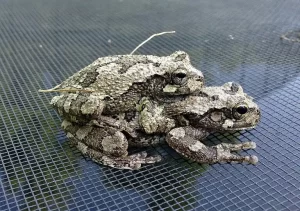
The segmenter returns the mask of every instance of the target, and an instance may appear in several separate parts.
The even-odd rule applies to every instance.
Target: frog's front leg
[[[152,101],[146,98],[143,98],[140,102],[140,103],[137,109],[139,112],[139,124],[143,129],[146,134],[165,133],[169,131],[173,128],[174,128],[176,124],[174,119],[171,119],[165,116],[164,117],[163,110],[164,109],[163,105],[159,105]]]
[[[143,152],[131,155],[128,156],[128,141],[126,137],[122,132],[115,128],[107,126],[108,127],[100,127],[89,125],[83,126],[64,120],[62,126],[68,137],[73,145],[75,145],[80,152],[89,157],[94,161],[101,164],[120,169],[139,169],[142,164],[146,164],[158,162],[161,160],[161,156],[153,156],[147,157],[147,153]]]
[[[258,162],[258,158],[255,156],[242,156],[233,154],[230,152],[242,149],[253,149],[256,145],[252,142],[247,142],[240,144],[230,144],[224,143],[214,146],[210,147],[205,145],[199,141],[204,139],[208,134],[205,130],[197,129],[190,127],[182,127],[171,130],[167,135],[166,140],[169,145],[179,153],[185,157],[200,163],[230,162],[234,161],[241,162],[248,162],[254,164]]]

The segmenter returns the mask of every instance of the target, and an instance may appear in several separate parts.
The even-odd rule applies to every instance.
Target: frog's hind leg
[[[76,146],[79,151],[83,154],[91,158],[94,162],[108,166],[115,168],[122,169],[124,169],[135,170],[140,168],[142,164],[147,164],[159,162],[161,160],[160,156],[155,156],[147,157],[147,153],[145,152],[137,153],[129,156],[121,157],[115,157],[106,155],[103,153],[99,151],[97,151],[89,147],[85,144],[79,141],[77,141]]]
[[[127,151],[128,147],[128,142],[126,136],[120,131],[114,128],[108,127],[86,126],[82,126],[74,123],[68,122],[64,119],[62,126],[66,133],[72,144],[76,146],[79,151],[83,154],[89,157],[94,161],[101,164],[120,169],[139,169],[142,164],[146,164],[153,163],[157,162],[161,160],[161,156],[151,156],[147,157],[147,153],[143,152],[135,154],[129,156]]]
[[[214,146],[210,147],[203,144],[200,140],[206,136],[204,131],[197,130],[193,128],[189,127],[183,127],[181,128],[176,128],[170,131],[167,135],[166,140],[169,145],[179,153],[185,157],[200,163],[205,163],[228,162],[247,162],[252,164],[256,164],[258,162],[258,158],[255,156],[242,156],[230,153],[235,150],[254,148],[255,146],[251,141],[250,144],[247,142],[243,144],[239,144],[235,146],[234,144],[221,144]]]

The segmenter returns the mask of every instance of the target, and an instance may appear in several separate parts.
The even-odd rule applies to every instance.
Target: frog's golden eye
[[[174,84],[180,85],[184,84],[187,80],[187,77],[186,70],[182,69],[177,69],[177,70],[173,72],[172,76],[172,80]]]
[[[245,104],[239,104],[241,105],[237,105],[233,110],[233,116],[237,119],[242,119],[244,116],[249,110],[248,106]]]

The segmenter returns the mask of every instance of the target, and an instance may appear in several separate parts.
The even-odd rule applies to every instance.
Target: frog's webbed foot
[[[248,162],[252,164],[256,164],[258,161],[258,160],[257,156],[253,155],[249,156],[242,156],[236,155],[231,153],[231,151],[245,150],[250,149],[255,149],[256,147],[256,143],[254,142],[246,142],[238,144],[222,143],[212,147],[217,149],[218,159],[222,160],[220,161],[225,161],[232,162],[230,161],[244,162]]]
[[[161,157],[159,155],[147,157],[147,153],[145,152],[137,153],[129,156],[119,157],[108,156],[101,152],[88,147],[88,146],[83,143],[79,141],[78,141],[76,145],[77,149],[83,154],[91,158],[93,161],[98,163],[104,165],[119,169],[123,169],[136,170],[140,168],[142,164],[148,164],[155,163],[161,161]]]
[[[216,149],[217,153],[217,157],[216,162],[234,162],[247,162],[251,164],[256,164],[258,161],[258,157],[254,155],[248,156],[242,156],[230,153],[230,151],[229,150],[225,150],[218,148]]]
[[[205,145],[198,140],[201,136],[205,138],[205,131],[203,131],[203,136],[201,131],[194,129],[190,127],[185,127],[183,128],[176,128],[170,131],[167,136],[166,140],[170,146],[183,156],[200,163],[205,163],[228,162],[247,162],[252,164],[256,164],[258,162],[258,158],[255,156],[242,156],[230,153],[233,151],[244,149],[252,149],[256,147],[255,142],[248,142],[240,144],[230,144],[224,143],[214,146],[210,147]]]
[[[108,165],[108,166],[120,169],[126,169],[135,170],[140,168],[142,164],[150,164],[155,163],[161,161],[161,156],[158,155],[152,156],[147,157],[147,153],[145,152],[140,152],[142,153],[138,153],[125,157],[118,157],[114,158],[105,156],[103,162],[104,165]]]

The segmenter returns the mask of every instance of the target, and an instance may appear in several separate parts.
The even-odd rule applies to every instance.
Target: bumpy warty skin
[[[144,96],[159,100],[169,100],[174,96],[196,93],[203,87],[204,81],[202,73],[191,65],[189,57],[185,52],[178,51],[169,56],[161,57],[149,55],[120,55],[100,58],[70,77],[59,85],[55,87],[55,90],[63,90],[61,95],[56,96],[52,99],[51,103],[61,116],[73,122],[83,123],[101,114],[109,115],[123,112],[134,111],[137,103]]]

